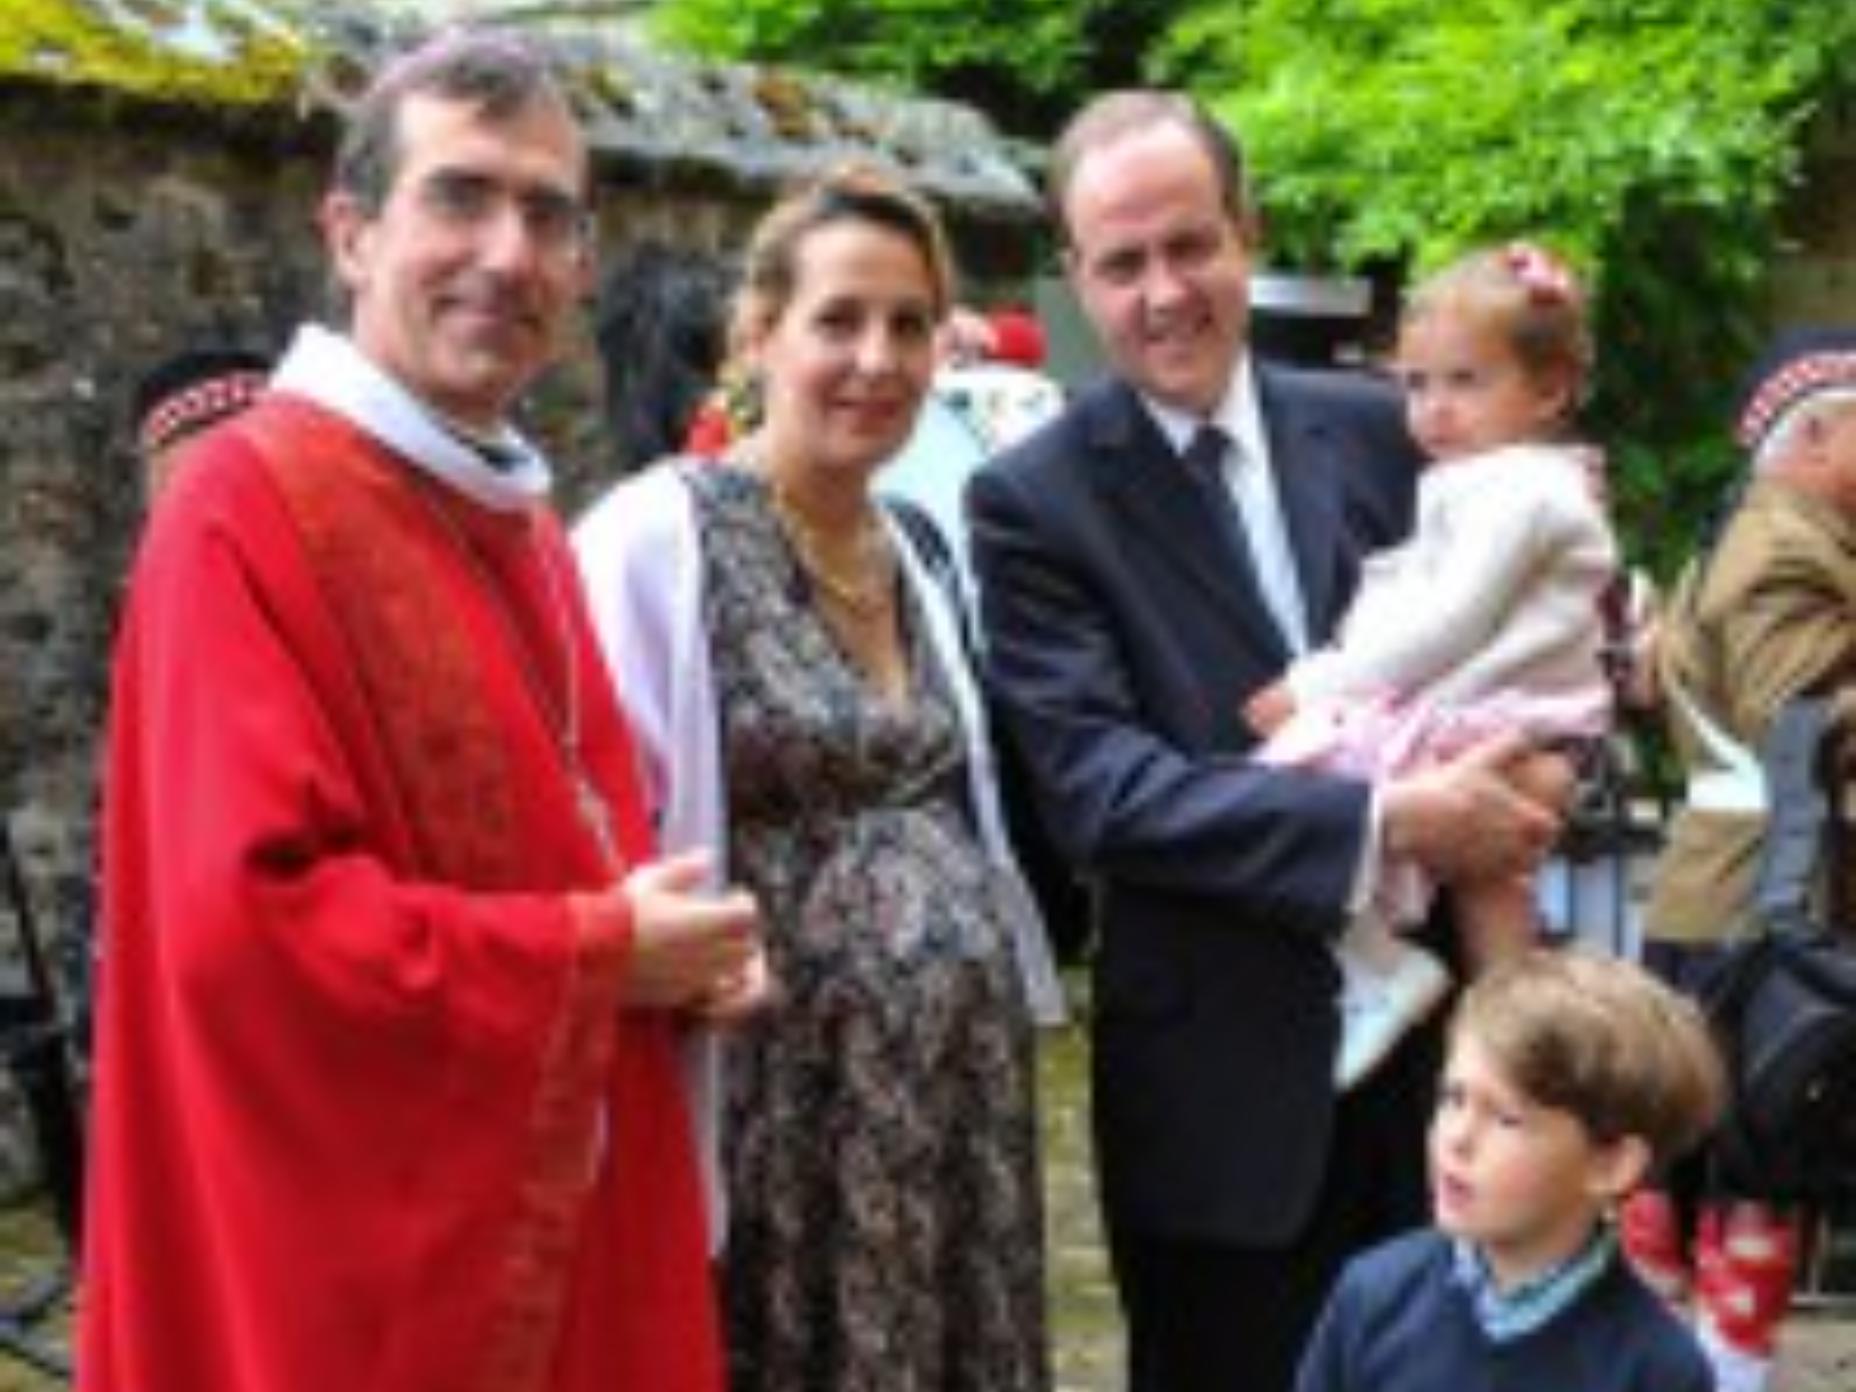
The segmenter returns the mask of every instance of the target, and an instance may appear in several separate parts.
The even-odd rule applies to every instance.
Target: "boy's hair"
[[[1409,325],[1439,311],[1459,313],[1502,337],[1530,377],[1566,376],[1575,406],[1583,400],[1594,357],[1587,319],[1587,295],[1565,263],[1540,246],[1524,241],[1469,253],[1419,282],[1406,299],[1400,325]]]
[[[1719,1114],[1725,1095],[1721,1060],[1704,1018],[1693,1003],[1630,962],[1575,948],[1542,949],[1493,970],[1466,991],[1451,1025],[1451,1040],[1473,1039],[1517,1089],[1536,1104],[1572,1113],[1597,1143],[1609,1144],[1634,1135],[1647,1143],[1653,1170],[1662,1167],[1704,1136]]]

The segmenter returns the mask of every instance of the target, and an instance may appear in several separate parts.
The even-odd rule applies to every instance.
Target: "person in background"
[[[229,347],[185,350],[162,360],[148,371],[135,385],[131,410],[136,449],[141,462],[144,497],[150,504],[162,493],[181,447],[215,424],[245,409],[263,393],[273,360],[254,351]]]
[[[1053,418],[1064,404],[1063,388],[1045,370],[1045,339],[1040,323],[1028,310],[1007,308],[990,311],[984,319],[989,333],[978,351],[950,353],[936,379],[936,390],[974,425],[990,456],[1004,450]]]
[[[984,718],[952,594],[870,492],[874,476],[910,432],[935,366],[935,333],[952,300],[952,273],[938,220],[909,187],[877,167],[852,163],[795,188],[760,221],[747,251],[731,340],[764,405],[759,425],[716,461],[670,461],[611,490],[574,530],[590,604],[620,693],[640,733],[646,780],[668,842],[722,846],[729,875],[760,898],[779,1005],[726,1040],[721,1136],[730,1216],[724,1260],[729,1349],[735,1392],[860,1392],[912,1387],[947,1392],[1034,1392],[1048,1386],[1031,1024],[1058,1015],[1057,988],[1043,933],[1006,843]]]
[[[1348,1264],[1301,1365],[1296,1392],[1493,1392],[1497,1388],[1576,1389],[1580,1392],[1712,1392],[1712,1374],[1693,1338],[1621,1257],[1612,1218],[1623,1195],[1697,1142],[1718,1112],[1725,1084],[1707,1025],[1693,1005],[1630,963],[1605,955],[1539,949],[1504,963],[1470,987],[1459,1006],[1429,1145],[1435,1229],[1400,1237]]]
[[[1470,253],[1420,283],[1409,296],[1394,357],[1411,429],[1429,459],[1418,485],[1417,520],[1409,539],[1365,558],[1358,589],[1331,642],[1296,657],[1283,677],[1249,700],[1245,714],[1268,739],[1257,757],[1289,765],[1332,769],[1372,778],[1446,759],[1503,730],[1518,730],[1532,741],[1597,740],[1607,729],[1611,700],[1604,669],[1601,600],[1617,569],[1617,548],[1589,481],[1587,452],[1571,434],[1592,360],[1582,292],[1567,268],[1538,246],[1513,243]],[[1431,888],[1416,865],[1382,865],[1376,894],[1334,945],[1342,976],[1336,1082],[1352,1087],[1443,999],[1450,977],[1438,957],[1402,937],[1428,915]],[[1525,877],[1458,880],[1454,900],[1463,954],[1472,973],[1525,951],[1537,938],[1535,892]],[[1557,760],[1543,761],[1541,798],[1548,797],[1560,774]]]
[[[1654,872],[1644,926],[1645,964],[1683,988],[1699,992],[1721,956],[1721,943],[1751,912],[1754,878],[1765,840],[1766,788],[1759,753],[1782,706],[1795,695],[1856,696],[1856,328],[1794,330],[1776,339],[1749,374],[1736,434],[1749,459],[1749,481],[1718,535],[1687,565],[1662,612],[1656,651],[1666,716],[1688,782]],[[1762,1392],[1770,1383],[1775,1342],[1796,1282],[1800,1217],[1742,1180],[1730,1183],[1704,1160],[1679,1171],[1669,1186],[1633,1199],[1624,1231],[1632,1256],[1660,1290],[1689,1308],[1724,1392]]]
[[[683,449],[712,389],[723,359],[729,278],[717,259],[647,240],[629,249],[606,270],[595,312],[595,335],[604,369],[606,410],[622,473],[635,471]]]
[[[131,397],[130,417],[145,512],[160,499],[186,446],[217,424],[245,410],[258,399],[266,387],[273,360],[266,355],[234,346],[185,349],[160,360],[137,380]],[[94,893],[88,893],[57,945],[72,1011],[71,1038],[80,1057],[88,1061],[91,1046],[92,1014],[97,974]]]
[[[1525,743],[1505,734],[1450,763],[1378,782],[1259,763],[1243,704],[1332,627],[1352,591],[1362,553],[1394,543],[1409,526],[1418,458],[1391,390],[1366,378],[1265,365],[1246,350],[1254,219],[1236,142],[1185,96],[1141,91],[1098,98],[1070,124],[1052,156],[1050,193],[1069,276],[1116,373],[974,477],[967,499],[991,687],[1023,755],[1043,822],[1071,866],[1097,891],[1092,1100],[1104,1222],[1127,1327],[1132,1392],[1283,1392],[1328,1286],[1346,1255],[1423,1219],[1422,1119],[1436,1079],[1437,1030],[1414,1030],[1362,1087],[1335,1090],[1338,974],[1328,943],[1370,890],[1377,846],[1413,857],[1444,883],[1527,870],[1552,840],[1559,814],[1514,790],[1505,774]]]
[[[550,466],[507,422],[511,406],[550,359],[590,271],[587,152],[577,123],[533,48],[493,31],[450,31],[390,63],[354,109],[320,214],[344,327],[300,329],[261,400],[196,443],[152,516],[134,572],[114,669],[102,833],[102,957],[77,1365],[85,1392],[319,1392],[334,1388],[714,1391],[721,1374],[700,1190],[675,1049],[689,1017],[747,1011],[761,994],[754,901],[701,888],[703,857],[657,858],[637,786],[633,745],[606,684],[548,492]]]
[[[964,500],[968,480],[991,458],[1053,418],[1063,406],[1063,390],[1042,371],[1043,337],[1037,321],[1022,311],[1002,310],[986,314],[956,306],[941,336],[940,361],[915,427],[903,448],[886,464],[877,479],[878,494],[914,503],[931,518],[949,547],[960,582],[970,601],[974,593]]]

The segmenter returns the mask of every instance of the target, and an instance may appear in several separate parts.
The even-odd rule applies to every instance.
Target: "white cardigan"
[[[1590,689],[1603,681],[1599,655],[1603,635],[1597,599],[1618,566],[1616,546],[1577,449],[1523,444],[1424,469],[1420,476],[1415,529],[1405,542],[1365,558],[1356,595],[1332,644],[1295,660],[1286,676],[1299,704],[1359,697],[1382,691],[1460,703],[1510,689],[1538,695]]]
[[[704,625],[703,558],[692,493],[673,459],[617,484],[578,521],[572,535],[594,626],[640,755],[642,779],[661,849],[675,851],[701,847],[713,852],[717,885],[727,883],[726,798],[710,647]],[[1044,1025],[1064,1019],[1062,995],[1041,918],[1016,866],[1006,833],[984,711],[951,594],[927,570],[899,526],[885,514],[905,577],[926,619],[929,639],[949,680],[965,738],[971,797],[982,847],[1020,902],[1012,923],[1016,957],[1033,1019]],[[722,1194],[718,1175],[720,1050],[715,1032],[704,1032],[689,1051],[687,1073],[712,1206],[713,1234],[721,1231]]]

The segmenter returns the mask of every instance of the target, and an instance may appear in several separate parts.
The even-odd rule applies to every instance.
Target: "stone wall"
[[[139,371],[184,341],[273,342],[317,292],[320,271],[307,220],[317,176],[309,159],[264,140],[235,141],[155,123],[60,120],[56,105],[16,94],[0,104],[0,783],[41,905],[55,924],[83,911],[94,740],[103,706],[105,661],[118,591],[139,516],[140,497],[126,427],[126,398]]]

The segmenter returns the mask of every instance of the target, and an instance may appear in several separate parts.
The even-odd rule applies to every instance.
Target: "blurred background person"
[[[1677,985],[1699,993],[1722,956],[1722,944],[1751,913],[1754,879],[1764,846],[1768,801],[1760,753],[1777,715],[1789,698],[1810,692],[1848,699],[1856,696],[1856,328],[1797,330],[1779,337],[1750,372],[1736,432],[1749,460],[1749,482],[1718,534],[1687,566],[1662,613],[1655,650],[1671,736],[1688,775],[1683,800],[1655,869],[1644,928],[1645,964]],[[1627,1208],[1626,1240],[1640,1267],[1670,1298],[1688,1305],[1723,1392],[1760,1392],[1770,1385],[1776,1340],[1796,1283],[1800,1226],[1797,1210],[1773,1202],[1757,1182],[1702,1161],[1679,1170],[1667,1188],[1638,1195]]]
[[[603,367],[607,417],[621,472],[629,473],[685,448],[704,403],[716,385],[724,353],[729,276],[717,259],[652,241],[642,241],[613,261],[602,280],[595,313],[595,333]]]
[[[151,504],[165,487],[181,447],[213,425],[249,406],[264,391],[272,365],[270,357],[237,346],[186,349],[158,362],[136,383],[130,408],[136,447],[141,463],[145,499]]]
[[[957,305],[940,335],[940,361],[907,444],[880,471],[876,485],[879,495],[910,500],[928,513],[949,545],[963,590],[969,598],[974,594],[964,507],[966,482],[993,456],[1053,418],[1063,406],[1063,390],[1043,371],[1044,337],[1037,320],[1024,310],[1004,309],[985,313]]]

